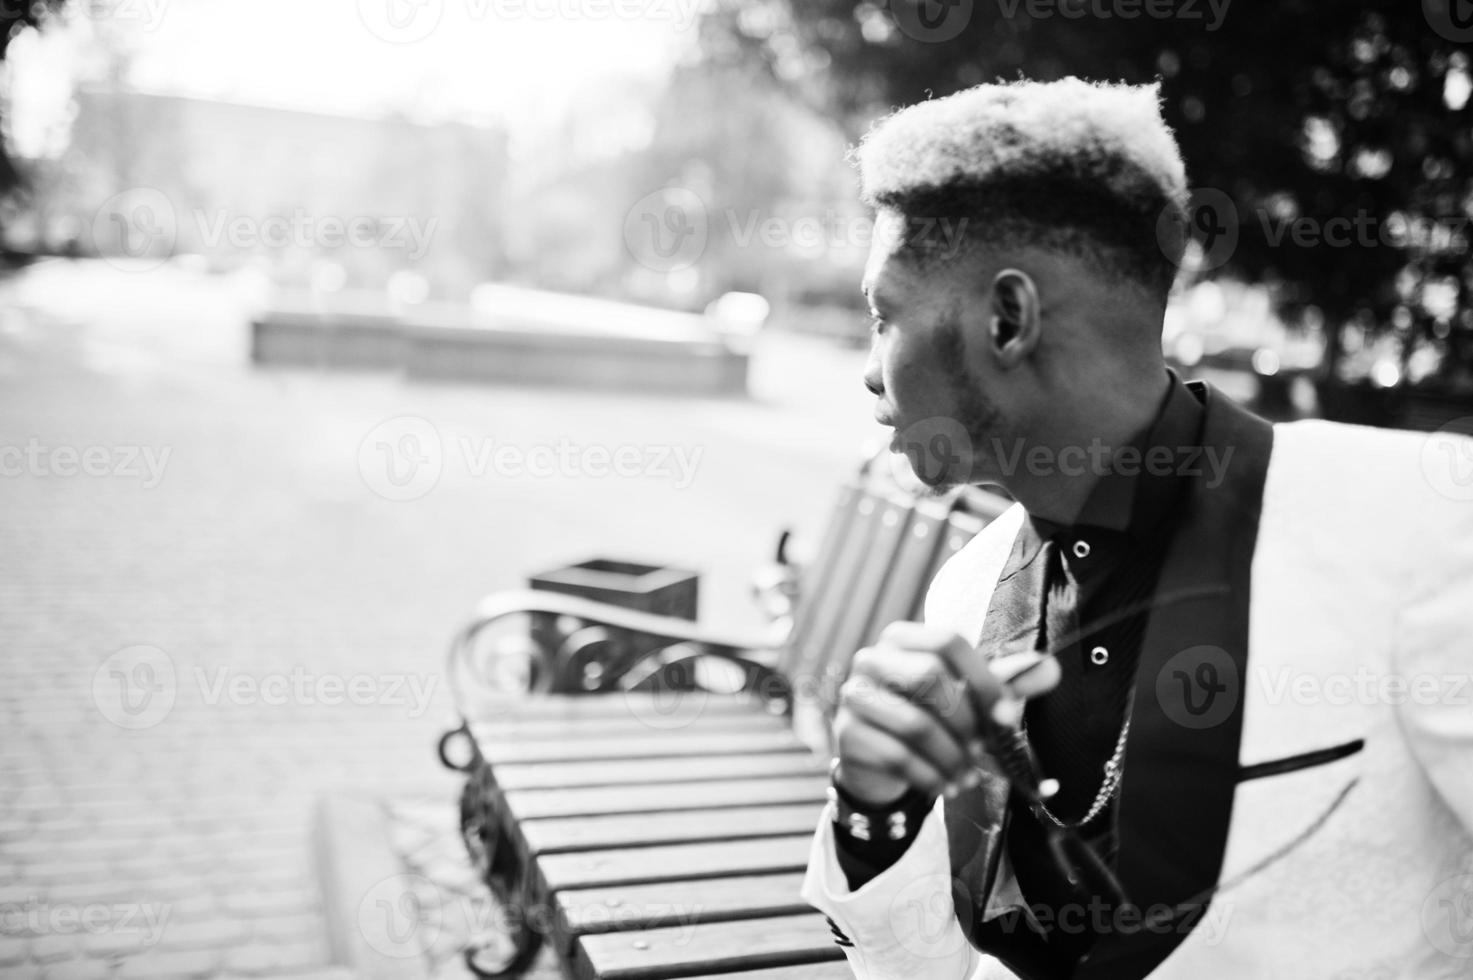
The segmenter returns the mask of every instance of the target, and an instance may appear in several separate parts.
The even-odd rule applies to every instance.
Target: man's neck
[[[1113,393],[1119,396],[1103,403],[1075,406],[1051,435],[1027,447],[1044,446],[1049,450],[1049,465],[1033,466],[1028,463],[1027,450],[1006,488],[1031,516],[1062,526],[1073,525],[1117,450],[1130,444],[1156,421],[1171,381],[1164,369],[1154,382],[1118,387]]]

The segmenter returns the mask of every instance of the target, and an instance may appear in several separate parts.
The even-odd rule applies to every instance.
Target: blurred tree
[[[32,0],[32,2],[0,2],[0,61],[3,61],[11,41],[27,28],[35,28],[55,14],[66,0]],[[8,193],[20,183],[20,177],[11,160],[4,140],[0,138],[0,195]],[[4,129],[4,119],[0,116],[0,130]]]
[[[1197,275],[1227,274],[1268,285],[1280,316],[1293,328],[1325,331],[1327,379],[1365,374],[1367,366],[1349,354],[1378,348],[1393,351],[1390,362],[1370,365],[1370,374],[1383,388],[1413,382],[1444,389],[1473,392],[1473,279],[1468,222],[1473,213],[1473,68],[1468,57],[1473,28],[1464,0],[1369,0],[1328,7],[1320,0],[1288,0],[1242,8],[1222,0],[719,0],[702,22],[702,50],[709,60],[757,63],[803,98],[840,119],[853,139],[869,121],[895,107],[997,78],[1078,76],[1139,82],[1162,79],[1166,116],[1181,140],[1196,198]]]

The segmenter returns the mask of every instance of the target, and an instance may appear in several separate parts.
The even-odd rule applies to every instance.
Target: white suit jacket
[[[1249,540],[1240,559],[1252,601],[1236,593],[1246,624],[1242,642],[1142,653],[1122,790],[1120,871],[1129,892],[1182,896],[1205,879],[1211,902],[1191,926],[1174,925],[1146,967],[1086,963],[1078,977],[1150,976],[1159,980],[1473,977],[1473,441],[1312,421],[1273,426],[1255,477],[1262,494],[1256,515],[1231,514]],[[1013,977],[999,961],[974,949],[955,912],[967,889],[955,877],[956,826],[940,799],[900,862],[852,893],[835,860],[830,811],[820,821],[802,894],[849,940],[844,953],[861,979]],[[990,597],[1024,515],[1014,506],[947,563],[928,593],[925,618],[977,643]],[[1004,858],[976,903],[984,921],[1022,900]],[[1232,445],[1239,431],[1222,396],[1198,389],[1214,439]],[[1190,541],[1177,543],[1176,564],[1206,582],[1217,572],[1193,567]],[[1206,704],[1197,681],[1219,690],[1218,706],[1196,715]],[[997,843],[995,826],[966,848]]]

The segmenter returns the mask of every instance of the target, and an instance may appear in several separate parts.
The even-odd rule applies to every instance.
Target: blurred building
[[[64,243],[79,253],[130,251],[142,247],[203,256],[212,268],[259,265],[285,285],[327,280],[339,286],[378,288],[397,270],[422,275],[432,295],[463,298],[474,284],[501,275],[505,264],[503,208],[508,165],[507,138],[503,129],[456,122],[426,123],[402,117],[364,118],[144,92],[90,89],[78,91],[71,146],[58,173],[46,176],[45,214],[35,231],[48,251]],[[158,241],[138,241],[152,229]]]

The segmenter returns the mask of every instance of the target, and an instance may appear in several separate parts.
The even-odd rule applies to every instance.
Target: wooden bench
[[[468,775],[460,817],[469,852],[498,899],[512,912],[514,957],[493,965],[472,949],[466,962],[485,975],[513,975],[525,970],[543,943],[550,943],[569,978],[664,978],[736,973],[746,980],[812,980],[849,974],[823,918],[803,904],[798,893],[812,837],[827,792],[827,723],[852,653],[894,620],[918,618],[926,587],[939,566],[1008,505],[999,497],[969,488],[938,497],[902,491],[882,463],[867,467],[841,489],[816,557],[801,573],[794,601],[782,575],[765,596],[777,613],[769,631],[748,637],[718,636],[686,620],[654,616],[546,591],[503,593],[488,597],[454,643],[449,666],[464,725],[441,740],[441,760]]]

